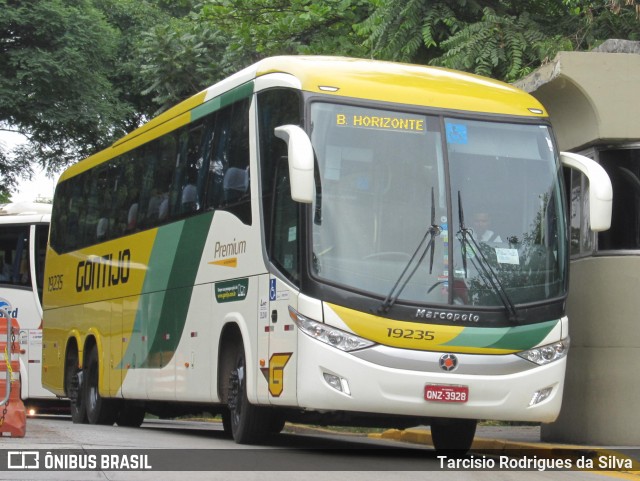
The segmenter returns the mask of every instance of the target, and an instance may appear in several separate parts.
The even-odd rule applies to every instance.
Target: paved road
[[[237,445],[226,438],[219,424],[202,422],[147,420],[139,429],[108,426],[74,425],[67,419],[53,416],[28,419],[27,434],[24,438],[3,438],[0,444],[0,457],[8,456],[9,451],[30,451],[38,453],[41,465],[48,455],[49,467],[56,463],[95,463],[95,470],[66,471],[0,471],[0,479],[31,480],[147,480],[160,481],[184,478],[190,480],[246,480],[275,481],[307,479],[312,477],[314,481],[357,481],[422,479],[437,480],[512,480],[516,475],[518,480],[605,480],[604,474],[573,471],[482,471],[471,469],[443,470],[435,452],[428,446],[367,437],[308,430],[293,429],[271,439],[267,445],[258,447]],[[101,469],[101,456],[116,453],[115,463],[140,463],[152,466],[154,471],[134,471]],[[479,455],[475,459],[475,463],[498,458]],[[7,467],[9,461],[0,458],[0,466]],[[26,465],[34,458],[27,458]]]

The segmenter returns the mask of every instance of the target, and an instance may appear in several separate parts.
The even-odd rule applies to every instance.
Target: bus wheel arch
[[[226,432],[232,435],[235,442],[241,444],[255,444],[261,442],[270,432],[270,418],[266,415],[264,407],[255,406],[249,402],[247,395],[247,365],[244,341],[240,330],[237,324],[228,324],[223,330],[220,340],[218,379],[218,388],[220,399],[223,403],[227,403],[227,408],[223,412],[223,426]]]
[[[223,328],[220,337],[218,349],[218,357],[217,388],[218,396],[221,402],[226,403],[229,391],[229,373],[232,369],[236,351],[240,348],[243,348],[243,343],[241,331],[239,327],[236,323],[227,323]]]

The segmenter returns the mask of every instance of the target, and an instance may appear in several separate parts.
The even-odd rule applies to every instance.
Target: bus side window
[[[0,283],[4,283],[18,285],[26,285],[30,280],[28,246],[29,226],[11,226],[0,231]]]
[[[279,169],[278,165],[287,154],[287,144],[273,134],[275,127],[288,124],[302,125],[301,107],[302,103],[299,93],[293,90],[285,89],[273,89],[258,94],[259,139],[261,176],[264,231],[268,237],[272,233],[272,220],[275,215],[273,211],[275,193],[274,189],[277,169]],[[269,252],[274,249],[273,245],[274,239],[269,237],[266,240]]]
[[[287,158],[283,157],[279,162],[274,180],[273,193],[273,227],[271,247],[271,259],[288,278],[297,284],[299,280],[299,223],[298,208],[299,204],[292,199],[290,190],[289,171]]]
[[[251,225],[250,181],[249,160],[248,113],[249,101],[245,99],[228,106],[217,113],[213,130],[213,141],[210,146],[206,195],[206,204],[208,208],[222,209],[232,213],[247,225]]]
[[[157,159],[157,166],[155,169],[154,181],[148,207],[147,213],[148,225],[152,226],[161,224],[167,221],[169,217],[169,201],[171,184],[175,161],[177,154],[177,136],[173,133],[169,133],[158,140]]]
[[[198,188],[198,182],[199,172],[203,164],[202,143],[204,129],[201,121],[190,125],[180,130],[177,155],[175,159],[175,165],[172,188],[169,200],[171,219],[182,218],[200,210],[201,204],[201,193]]]

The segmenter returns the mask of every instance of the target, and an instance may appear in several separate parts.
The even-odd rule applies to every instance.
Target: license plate
[[[467,403],[469,396],[469,391],[468,386],[458,385],[426,385],[424,391],[424,397],[426,401],[436,402],[457,403]]]

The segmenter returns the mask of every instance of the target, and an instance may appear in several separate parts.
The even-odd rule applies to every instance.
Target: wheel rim
[[[230,378],[230,384],[228,404],[231,416],[232,431],[240,424],[242,413],[242,401],[245,385],[245,372],[244,359],[242,356],[238,361],[238,366],[232,372]]]
[[[68,363],[67,367],[66,382],[66,391],[71,403],[71,409],[79,410],[82,404],[81,390],[82,380],[82,371],[76,368],[77,362],[72,358]]]
[[[98,402],[98,397],[97,378],[94,366],[92,365],[89,369],[88,383],[87,390],[87,409],[91,412],[95,412]]]

